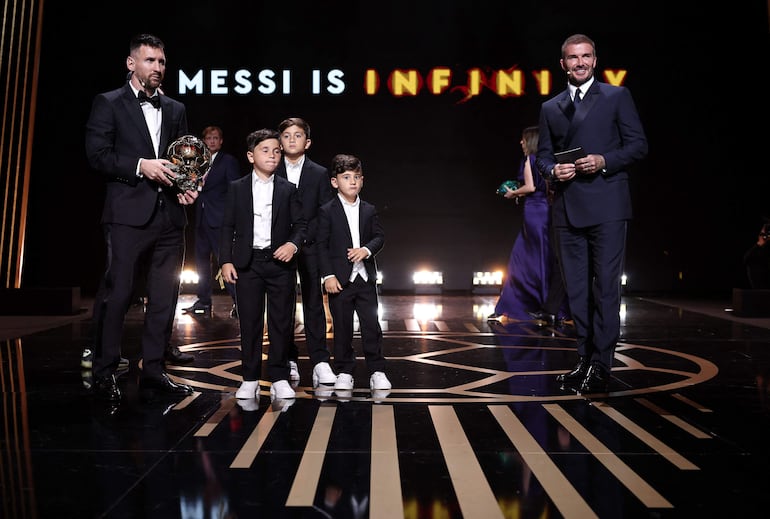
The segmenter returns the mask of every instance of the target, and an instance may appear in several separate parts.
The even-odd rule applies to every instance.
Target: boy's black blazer
[[[320,268],[322,277],[335,275],[342,286],[348,284],[352,271],[353,265],[347,258],[347,250],[353,247],[352,238],[340,197],[336,196],[333,199],[320,207],[318,217],[317,244]],[[368,248],[371,252],[371,256],[364,261],[369,283],[376,283],[377,269],[375,259],[376,254],[383,248],[385,239],[384,231],[379,221],[375,206],[362,200],[359,209],[360,246]]]
[[[335,194],[332,188],[327,168],[314,162],[305,156],[300,176],[298,191],[303,207],[307,224],[306,245],[310,247],[314,244],[317,232],[317,214],[319,206],[329,201]],[[287,178],[285,159],[282,159],[275,171],[275,175]]]
[[[254,176],[253,172],[229,184],[220,240],[220,264],[233,263],[236,268],[247,268],[251,260],[253,245],[253,197],[252,184]],[[306,223],[296,187],[286,179],[273,175],[274,184],[272,206],[271,249],[275,249],[290,241],[300,250],[305,239]]]

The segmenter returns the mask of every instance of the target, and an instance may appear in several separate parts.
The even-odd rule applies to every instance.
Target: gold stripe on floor
[[[713,413],[713,411],[707,407],[687,398],[687,397],[678,393],[673,393],[671,396],[693,407],[702,413]]]
[[[418,321],[415,319],[405,319],[404,321],[407,331],[414,332],[418,332],[422,331]]]
[[[231,464],[229,468],[249,468],[253,462],[258,452],[281,413],[270,410],[265,412],[257,425]]]
[[[659,454],[664,457],[678,468],[682,470],[700,470],[697,466],[675,451],[657,438],[609,405],[603,402],[594,402],[594,407],[605,413],[609,417],[652,449]]]
[[[464,323],[465,328],[469,331],[473,333],[480,333],[480,331],[478,327],[473,324],[469,323]]]
[[[199,437],[204,437],[209,435],[229,413],[237,401],[235,398],[230,398],[222,402],[218,410],[210,416],[208,420],[194,433],[194,436]]]
[[[699,439],[711,439],[712,437],[708,434],[662,408],[651,402],[645,398],[637,398],[635,400],[686,432]]]
[[[302,506],[309,507],[313,506],[316,491],[336,411],[336,405],[321,405],[318,412],[289,494],[285,506]]]
[[[701,412],[708,413],[712,413],[712,410],[678,393],[671,394],[671,396],[693,407]]]
[[[593,518],[597,516],[540,445],[508,406],[495,405],[488,407],[537,479],[549,497],[565,519],[574,519]]]
[[[398,458],[398,453],[393,405],[373,405],[372,410],[372,433],[371,456],[370,493],[371,498],[370,519],[398,519],[404,517],[404,509]]]
[[[502,512],[473,451],[453,408],[449,406],[428,406],[433,422],[449,472],[453,486],[463,517],[490,519],[494,517],[503,518]]]
[[[433,321],[434,324],[439,331],[446,332],[450,331],[450,328],[446,322],[442,321]]]
[[[186,397],[177,404],[173,406],[173,410],[178,411],[183,409],[190,405],[193,401],[199,397],[202,393],[198,391],[193,391],[193,393]]]
[[[562,408],[557,404],[544,404],[543,406],[559,423],[565,427],[576,440],[580,443],[599,461],[632,493],[646,506],[652,508],[673,508],[673,505],[669,502],[621,460]]]

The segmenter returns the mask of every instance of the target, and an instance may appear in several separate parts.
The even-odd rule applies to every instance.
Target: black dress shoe
[[[542,320],[543,318],[544,313],[541,309],[537,311],[529,311],[527,312],[529,316],[536,320]]]
[[[177,346],[168,346],[165,351],[164,356],[165,361],[170,364],[187,364],[192,362],[196,359],[193,355],[181,352]]]
[[[557,381],[565,385],[579,386],[583,382],[589,370],[590,363],[587,357],[580,357],[578,362],[572,370],[566,373],[561,374],[557,376]]]
[[[592,364],[587,373],[579,388],[579,393],[607,393],[610,380],[610,373],[598,364]]]
[[[189,385],[173,382],[166,373],[162,373],[159,378],[141,378],[139,385],[139,392],[142,399],[146,401],[152,401],[160,397],[177,396],[184,396],[192,394],[193,390]]]
[[[95,396],[103,400],[113,402],[117,402],[121,400],[121,392],[118,386],[116,378],[114,374],[104,377],[98,377],[94,379],[92,389]]]
[[[563,319],[559,319],[555,314],[552,314],[543,310],[541,310],[534,312],[527,312],[532,318],[540,322],[545,323],[541,325],[550,326],[557,326],[563,324]]]
[[[207,304],[203,303],[198,299],[193,305],[182,310],[186,313],[203,314],[211,314],[211,304]]]

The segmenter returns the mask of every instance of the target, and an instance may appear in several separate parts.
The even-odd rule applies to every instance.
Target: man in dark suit
[[[306,224],[296,187],[284,178],[273,175],[281,156],[278,131],[262,129],[250,133],[247,138],[247,158],[253,165],[253,172],[231,183],[228,190],[220,240],[220,256],[223,279],[227,282],[236,284],[236,297],[241,333],[242,383],[236,393],[238,399],[258,399],[266,300],[269,346],[267,364],[267,377],[272,382],[270,392],[274,399],[292,399],[296,395],[289,383],[288,347],[293,333],[292,326],[296,300],[296,255],[305,240]]]
[[[363,173],[361,160],[352,155],[339,154],[332,159],[330,174],[332,186],[338,191],[338,195],[319,208],[317,238],[319,259],[323,285],[328,294],[334,329],[334,365],[338,372],[334,387],[338,397],[347,397],[354,387],[353,375],[356,357],[352,343],[354,332],[354,312],[358,315],[360,326],[362,347],[369,375],[370,389],[374,391],[390,391],[391,384],[384,372],[385,360],[382,349],[383,337],[378,315],[377,272],[375,256],[384,246],[385,236],[374,205],[360,199],[359,194],[363,186]]]
[[[278,127],[283,155],[275,174],[285,178],[297,186],[307,224],[307,233],[306,240],[297,257],[297,264],[300,283],[306,345],[309,357],[313,366],[312,377],[313,386],[335,384],[336,378],[329,364],[330,355],[326,343],[326,318],[320,280],[316,241],[317,218],[318,208],[334,196],[327,169],[309,159],[305,153],[311,144],[309,124],[301,118],[293,117],[282,121]],[[291,372],[291,378],[299,382],[299,373],[297,367],[298,349],[292,335],[289,353]]]
[[[558,376],[558,381],[583,393],[607,392],[615,347],[620,333],[620,291],[628,221],[632,216],[628,168],[646,156],[649,147],[629,89],[600,82],[593,77],[597,61],[594,42],[585,35],[576,34],[567,38],[562,46],[560,63],[568,78],[568,88],[542,104],[540,115],[540,138],[537,156],[539,172],[549,178],[555,192],[552,207],[552,221],[570,309],[576,328],[579,361],[573,370]],[[572,162],[558,163],[554,153],[582,146],[583,156]]]
[[[125,314],[130,305],[140,259],[146,257],[148,301],[142,338],[143,365],[140,380],[140,396],[149,401],[161,395],[179,395],[192,393],[190,386],[173,383],[165,372],[164,355],[170,338],[179,290],[179,277],[184,256],[186,215],[184,206],[194,203],[198,191],[179,191],[170,178],[177,177],[168,160],[160,158],[170,143],[187,132],[186,110],[183,104],[160,94],[159,89],[165,73],[166,59],[163,41],[153,35],[141,34],[131,40],[126,65],[130,73],[130,80],[119,89],[96,95],[86,127],[85,143],[89,163],[107,182],[102,221],[107,249],[106,269],[94,311],[95,337],[93,367],[95,395],[111,401],[120,401],[121,393],[114,374],[120,362],[121,338]]]
[[[219,265],[219,244],[221,227],[227,190],[230,182],[241,177],[240,167],[236,158],[232,155],[221,150],[223,141],[223,132],[219,126],[207,126],[202,133],[202,138],[211,153],[211,166],[204,176],[204,184],[195,206],[195,251],[196,265],[199,276],[197,299],[193,305],[183,310],[188,313],[197,313],[210,314],[212,305],[212,283],[213,279],[211,261],[213,255],[218,269]],[[233,302],[230,317],[238,317],[235,302],[235,288],[231,283],[225,283],[225,287]]]

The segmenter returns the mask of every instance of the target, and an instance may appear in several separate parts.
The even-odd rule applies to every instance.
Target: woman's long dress
[[[514,242],[508,265],[508,271],[494,313],[516,319],[532,319],[528,312],[535,312],[542,309],[547,296],[551,267],[555,263],[552,259],[552,250],[549,237],[550,216],[546,182],[539,173],[535,165],[535,155],[530,155],[522,161],[519,173],[519,179],[523,186],[524,160],[530,160],[535,191],[523,197],[523,220],[521,230]]]

